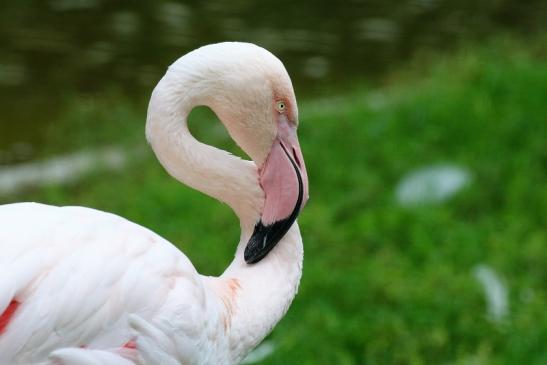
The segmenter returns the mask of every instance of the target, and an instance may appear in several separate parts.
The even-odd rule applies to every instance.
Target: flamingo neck
[[[147,138],[158,159],[171,176],[187,185],[229,205],[239,217],[243,228],[252,227],[259,217],[264,201],[264,194],[258,183],[258,173],[256,165],[251,161],[246,161],[227,152],[200,142],[193,137],[188,128],[187,118],[191,110],[198,105],[210,105],[207,95],[211,92],[201,83],[197,83],[190,77],[179,76],[170,69],[153,91],[148,110],[146,129]],[[187,90],[198,90],[195,94],[186,93]]]
[[[218,301],[220,319],[228,336],[229,348],[233,363],[237,363],[268,334],[285,313],[296,294],[302,271],[303,249],[299,228],[296,222],[285,236],[267,256],[257,264],[249,265],[245,262],[243,253],[264,204],[264,193],[258,182],[258,171],[254,162],[243,160],[224,151],[197,141],[191,134],[187,125],[187,116],[196,105],[214,105],[207,96],[214,94],[214,88],[208,88],[207,84],[189,74],[175,72],[170,69],[154,89],[149,105],[146,129],[147,137],[157,157],[168,173],[178,180],[229,205],[240,219],[241,236],[234,260],[219,278],[202,277]]]
[[[224,286],[223,301],[227,308],[228,321],[225,325],[229,334],[230,348],[234,363],[239,363],[243,357],[267,336],[280,319],[284,316],[297,292],[302,273],[303,255],[303,246],[299,228],[296,221],[285,236],[267,256],[257,264],[246,264],[243,257],[244,250],[252,231],[242,231],[241,239],[234,259],[230,265],[218,279]]]

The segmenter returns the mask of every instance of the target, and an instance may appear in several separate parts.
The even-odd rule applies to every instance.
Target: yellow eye
[[[276,110],[281,113],[285,111],[286,107],[285,102],[281,101],[278,101],[276,104]]]

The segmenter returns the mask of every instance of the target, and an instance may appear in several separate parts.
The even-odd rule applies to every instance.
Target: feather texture
[[[63,346],[80,346],[86,349],[108,348],[116,344],[121,347],[139,333],[129,326],[128,317],[132,315],[144,318],[160,327],[165,324],[163,308],[176,306],[178,310],[184,310],[188,318],[177,328],[190,333],[199,333],[207,313],[202,282],[189,260],[165,240],[148,230],[117,216],[87,208],[75,207],[55,207],[29,203],[0,206],[0,220],[5,228],[0,232],[0,274],[2,286],[14,285],[10,290],[3,290],[0,302],[5,303],[15,299],[21,303],[8,326],[0,337],[0,364],[15,362],[30,364],[46,357],[54,350]],[[38,222],[32,229],[23,229],[20,224],[27,221]],[[185,294],[177,297],[177,304],[172,302],[177,291]]]
[[[294,224],[267,256],[258,264],[246,265],[243,252],[264,206],[264,192],[258,182],[257,161],[265,161],[277,129],[273,122],[272,96],[283,94],[296,106],[290,80],[281,62],[268,52],[254,45],[239,43],[226,43],[203,47],[179,59],[170,69],[155,89],[150,103],[147,124],[147,136],[157,156],[169,173],[179,180],[230,205],[238,216],[242,229],[234,260],[220,277],[200,276],[188,259],[172,244],[146,228],[115,215],[83,207],[57,207],[33,203],[0,205],[0,365],[177,365],[236,364],[267,335],[284,314],[296,294],[302,271],[303,247],[298,225]],[[255,161],[245,161],[194,139],[187,128],[186,117],[194,106],[201,103],[209,104],[218,114],[236,140]]]

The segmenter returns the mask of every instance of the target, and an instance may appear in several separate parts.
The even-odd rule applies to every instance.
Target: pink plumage
[[[169,173],[180,181],[230,205],[239,217],[242,231],[234,260],[220,277],[201,276],[185,255],[158,234],[118,216],[85,207],[58,207],[32,203],[0,205],[0,308],[5,308],[0,314],[0,365],[177,365],[236,364],[267,335],[285,313],[296,293],[302,270],[303,247],[298,225],[294,222],[307,197],[308,180],[296,135],[296,102],[289,77],[281,62],[267,51],[254,45],[242,43],[222,43],[203,47],[182,57],[173,64],[153,92],[147,119],[147,137],[159,160]],[[186,126],[186,117],[195,105],[210,105],[236,141],[254,160],[246,161],[195,140]],[[246,262],[244,252],[250,241],[268,244],[268,248],[254,247],[253,265]],[[268,223],[275,228],[278,221],[284,224],[284,231],[268,237]],[[255,223],[266,217],[265,231],[256,232]],[[263,188],[259,182],[261,169],[269,171]],[[271,105],[279,105],[278,96],[283,94],[283,110],[275,110]],[[269,158],[273,167],[264,165]],[[281,176],[276,178],[275,171],[279,169]]]

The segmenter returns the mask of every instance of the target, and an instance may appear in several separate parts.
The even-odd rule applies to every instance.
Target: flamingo
[[[171,65],[152,93],[147,115],[146,136],[159,161],[172,177],[229,205],[240,220],[241,233],[234,259],[219,277],[201,276],[186,256],[164,238],[141,226],[115,215],[85,207],[59,207],[33,203],[0,205],[0,365],[24,364],[31,365],[237,364],[266,336],[284,315],[296,294],[302,273],[303,245],[296,218],[308,199],[308,179],[297,135],[298,111],[291,80],[281,61],[265,49],[249,43],[227,42],[201,47],[181,57]],[[248,161],[196,140],[187,129],[187,115],[198,104],[211,108],[236,142],[253,161]]]

